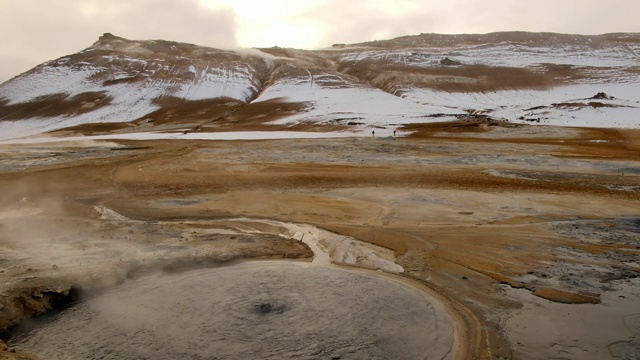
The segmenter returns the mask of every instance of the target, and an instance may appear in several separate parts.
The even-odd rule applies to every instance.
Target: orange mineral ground
[[[519,358],[598,354],[596,358],[613,358],[637,348],[634,320],[638,320],[639,226],[639,133],[635,130],[604,130],[521,126],[513,127],[487,126],[483,123],[465,122],[423,126],[406,138],[293,139],[252,141],[127,141],[14,145],[2,148],[2,210],[0,217],[2,240],[2,323],[3,329],[55,306],[78,288],[106,288],[132,274],[160,268],[199,268],[244,258],[308,258],[314,255],[285,224],[304,224],[389,249],[387,257],[403,268],[396,276],[423,287],[440,301],[454,320],[458,346],[455,358]],[[335,261],[338,250],[328,247]]]

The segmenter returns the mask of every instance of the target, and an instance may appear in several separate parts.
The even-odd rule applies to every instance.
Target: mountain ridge
[[[216,131],[257,127],[261,129],[323,129],[363,132],[370,128],[396,128],[404,124],[458,119],[466,114],[482,114],[502,121],[553,124],[567,126],[638,127],[638,112],[640,73],[640,33],[614,33],[599,35],[578,35],[551,33],[500,32],[485,34],[423,34],[348,45],[339,44],[320,50],[305,50],[280,47],[224,50],[165,40],[129,40],[106,32],[89,48],[44,63],[0,85],[0,140],[92,124],[118,124],[112,131],[152,131],[159,130]],[[595,104],[587,99],[601,92],[611,94]]]

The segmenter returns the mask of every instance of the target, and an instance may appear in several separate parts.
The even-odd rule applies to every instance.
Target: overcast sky
[[[423,33],[481,33],[516,30],[587,34],[598,34],[610,32],[640,32],[640,0],[374,0],[0,0],[0,83],[43,62],[82,50],[95,42],[102,33],[108,32],[130,39],[165,39],[223,48],[235,47],[266,47],[277,46],[310,49],[329,46],[335,43],[350,43]]]

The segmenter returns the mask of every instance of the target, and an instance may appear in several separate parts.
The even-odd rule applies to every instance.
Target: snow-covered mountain
[[[0,85],[0,140],[64,129],[85,133],[116,133],[162,131],[216,131],[268,129],[322,129],[360,132],[378,128],[394,129],[402,124],[451,120],[469,115],[481,115],[512,122],[574,126],[640,128],[640,34],[625,33],[588,36],[545,33],[506,32],[481,35],[446,35],[428,34],[350,45],[337,44],[327,49],[311,51],[281,48],[221,50],[167,41],[133,41],[106,34],[90,47],[78,53],[47,62]]]

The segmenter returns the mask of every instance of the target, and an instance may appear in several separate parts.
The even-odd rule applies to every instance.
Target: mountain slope
[[[214,131],[248,129],[347,130],[362,132],[377,128],[394,129],[401,124],[451,120],[473,113],[513,122],[600,127],[640,127],[640,34],[612,34],[589,36],[542,33],[509,32],[480,35],[448,35],[426,34],[352,45],[335,45],[328,49],[312,51],[277,48],[227,51],[168,41],[133,41],[106,34],[90,47],[78,53],[45,63],[0,85],[0,140],[66,128],[85,133],[108,133],[168,130],[195,131]]]
[[[512,121],[533,120],[561,125],[581,125],[607,127],[638,127],[638,104],[640,94],[640,34],[612,34],[589,36],[541,33],[508,32],[482,35],[448,35],[426,34],[348,46],[334,46],[338,50],[326,53],[334,59],[339,69],[392,93],[419,103],[485,113]],[[600,92],[615,94],[592,107],[588,98]],[[530,112],[529,108],[545,106],[546,111]],[[554,103],[575,104],[558,108]]]
[[[48,130],[89,123],[126,122],[137,120],[163,109],[175,107],[180,103],[214,99],[218,99],[212,107],[226,109],[231,103],[237,106],[250,102],[262,89],[262,83],[266,68],[263,60],[250,56],[241,56],[236,53],[186,44],[161,41],[132,41],[105,34],[93,46],[78,53],[45,63],[5,83],[0,86],[0,119],[5,120],[34,119],[22,131],[29,132],[32,128]],[[211,109],[207,109],[207,114],[211,115]],[[15,124],[18,132],[19,125]]]

